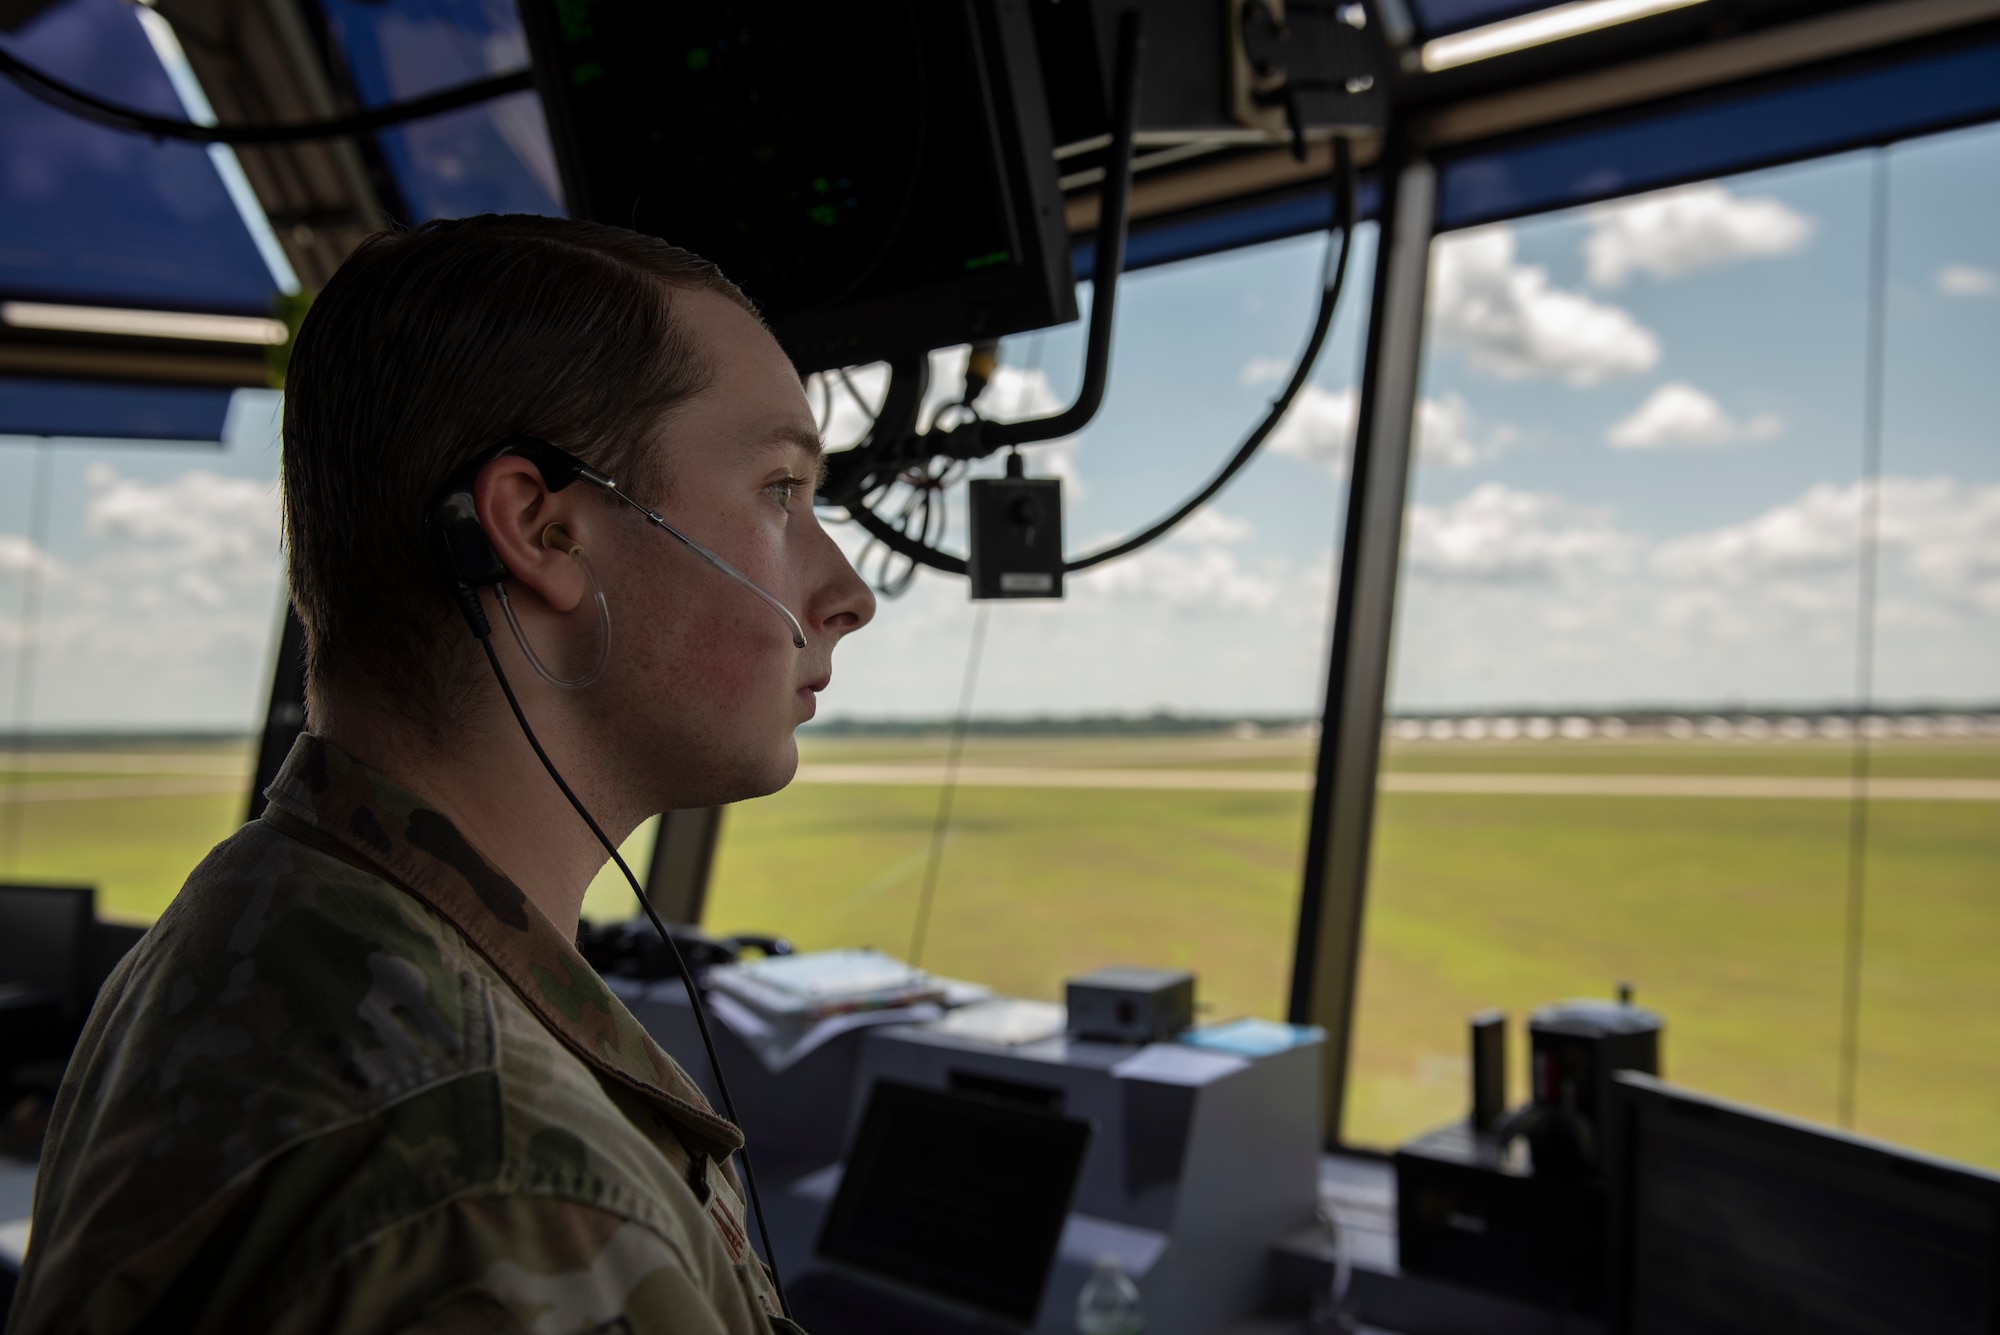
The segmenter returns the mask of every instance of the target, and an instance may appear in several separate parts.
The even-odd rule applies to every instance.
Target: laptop
[[[874,1086],[817,1244],[815,1268],[791,1284],[791,1303],[801,1323],[816,1335],[992,1335],[1030,1330],[1041,1304],[1092,1132],[1091,1123],[1004,1097],[881,1081]]]

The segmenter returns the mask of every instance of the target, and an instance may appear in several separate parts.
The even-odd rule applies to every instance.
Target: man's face
[[[664,461],[664,487],[639,483],[640,498],[784,603],[803,626],[808,646],[795,649],[789,628],[775,610],[626,507],[618,507],[609,569],[600,568],[612,616],[612,656],[600,689],[586,692],[603,711],[604,734],[623,755],[620,771],[652,789],[661,807],[705,806],[769,793],[789,782],[798,764],[793,729],[814,716],[816,694],[829,683],[834,645],[873,618],[875,598],[816,518],[813,502],[820,466],[817,428],[796,373],[774,340],[751,316],[726,299],[704,292],[682,292],[675,298],[675,317],[704,350],[713,373],[709,388],[674,411],[659,433],[658,458]]]

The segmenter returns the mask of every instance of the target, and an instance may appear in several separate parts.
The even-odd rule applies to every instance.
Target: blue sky
[[[1450,237],[1439,242],[1392,697],[1405,710],[1844,703],[1856,681],[1867,272],[1874,159],[1865,153]],[[22,572],[41,561],[49,592],[31,715],[36,726],[247,727],[260,713],[279,602],[274,395],[241,394],[221,448],[0,441],[0,709],[12,720]],[[983,713],[1141,712],[1310,714],[1319,698],[1373,236],[1361,229],[1348,296],[1311,388],[1263,455],[1181,536],[1073,583],[1065,603],[995,606],[976,707]],[[2000,382],[1991,374],[2000,322],[2000,131],[1986,128],[1909,144],[1890,153],[1891,248],[1877,687],[1885,700],[1988,703],[2000,690]],[[1110,391],[1102,414],[1079,439],[1033,452],[1031,468],[1067,478],[1072,552],[1147,524],[1206,478],[1269,402],[1309,323],[1324,239],[1309,237],[1134,275],[1124,284]],[[839,654],[828,714],[937,716],[955,703],[973,615],[961,582],[927,574]],[[1074,393],[1082,325],[1008,341],[1007,369],[982,404],[1003,416],[1049,409]],[[55,467],[46,551],[28,546],[34,458],[46,448]],[[937,357],[949,379],[963,351]]]
[[[1407,710],[1847,704],[1856,690],[1872,155],[1861,154],[1445,237],[1438,244],[1391,703]],[[1313,384],[1269,449],[1194,531],[1105,574],[1075,580],[1068,604],[997,606],[978,693],[982,712],[1175,709],[1306,714],[1317,707],[1358,355],[1360,297],[1350,298]],[[2000,131],[1985,129],[1906,145],[1890,153],[1890,278],[1875,699],[1903,703],[1991,703],[2000,688],[2000,387],[1988,371],[2000,330]],[[1306,320],[1321,242],[1309,238],[1135,276],[1124,296],[1112,390],[1102,415],[1066,453],[1072,550],[1166,510],[1226,454],[1278,380]],[[842,654],[831,708],[860,714],[943,713],[955,697],[971,622],[959,585],[927,577]],[[1070,393],[1079,345],[1069,330],[1042,349],[1051,403]],[[1364,294],[1373,238],[1364,232],[1353,290]]]
[[[1665,704],[1839,704],[1853,697],[1857,674],[1871,193],[1879,167],[1888,170],[1889,262],[1875,696],[1888,702],[1992,702],[2000,687],[2000,392],[1987,369],[2000,339],[2000,247],[1989,221],[2000,204],[2000,134],[1989,129],[1850,156],[1450,238],[1440,244],[1439,276],[1457,262],[1463,281],[1435,289],[1425,394],[1459,396],[1506,441],[1469,466],[1419,468],[1393,694],[1404,708]],[[1512,361],[1504,329],[1463,310],[1501,289],[1505,278],[1546,306],[1558,295],[1589,306],[1599,338]],[[1540,290],[1521,274],[1545,270]]]

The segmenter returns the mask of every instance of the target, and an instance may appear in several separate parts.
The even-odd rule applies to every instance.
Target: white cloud
[[[1858,483],[1818,484],[1734,523],[1659,537],[1623,527],[1610,515],[1572,506],[1554,497],[1486,485],[1451,505],[1411,508],[1406,582],[1399,594],[1394,700],[1402,708],[1488,708],[1622,706],[1650,702],[1845,702],[1854,689],[1862,528],[1870,492]],[[1993,664],[2000,653],[2000,483],[1890,476],[1881,482],[1875,688],[1884,701],[1988,703],[1994,698]]]
[[[1850,575],[1856,570],[1870,492],[1867,482],[1816,484],[1798,499],[1771,508],[1744,522],[1661,543],[1652,560],[1656,569],[1670,577],[1729,587],[1821,574]],[[2000,485],[1974,485],[1953,478],[1883,478],[1876,517],[1878,546],[1885,567],[1955,601],[2000,613]]]
[[[1397,617],[1396,702],[1406,707],[1567,707],[1647,702],[1844,701],[1853,687],[1859,530],[1865,491],[1853,484],[1813,486],[1733,522],[1690,532],[1647,534],[1636,520],[1546,494],[1488,483],[1449,503],[1412,506]],[[976,706],[983,713],[1181,709],[1308,710],[1322,687],[1331,554],[1288,560],[1266,555],[1227,511],[1203,518],[1136,556],[1072,578],[1066,602],[995,605]],[[1894,477],[1882,483],[1879,680],[1885,699],[1990,701],[2000,639],[2000,484]],[[924,574],[906,598],[884,603],[876,625],[841,648],[828,715],[941,715],[953,708],[971,616],[962,581]]]
[[[1167,539],[1117,561],[1069,577],[1064,601],[994,604],[975,706],[981,715],[1089,712],[1137,714],[1160,708],[1207,712],[1308,713],[1323,688],[1326,622],[1332,593],[1330,549],[1303,561],[1252,553],[1250,525],[1235,515],[1203,509]],[[923,572],[905,597],[882,602],[875,624],[841,646],[825,716],[937,716],[954,708],[972,612],[962,580]],[[1099,534],[1075,546],[1081,552],[1122,534]]]
[[[1671,577],[1730,587],[1785,576],[1852,570],[1858,559],[1862,494],[1860,483],[1844,487],[1820,482],[1798,499],[1769,509],[1746,521],[1662,542],[1651,559],[1656,570]]]
[[[0,533],[0,570],[13,571],[39,561],[47,577],[36,636],[35,719],[39,726],[115,726],[120,725],[243,726],[263,700],[275,618],[282,606],[282,567],[276,489],[268,483],[197,468],[157,481],[147,481],[99,460],[83,469],[86,494],[80,516],[54,516],[56,529],[86,539],[84,552],[69,561],[51,558],[18,535]],[[18,645],[26,628],[17,617],[0,619],[0,644]]]
[[[1336,476],[1346,476],[1356,427],[1358,396],[1354,389],[1330,391],[1308,383],[1267,443],[1273,452],[1324,466]],[[1495,457],[1518,438],[1518,430],[1506,424],[1485,424],[1461,395],[1451,391],[1440,398],[1424,398],[1419,403],[1414,433],[1421,464],[1448,469],[1463,469]]]
[[[1013,421],[1052,415],[1068,406],[1054,391],[1046,372],[1038,368],[1023,368],[1003,364],[997,370],[976,403],[983,414],[995,421]]]
[[[1758,414],[1742,422],[1730,416],[1713,397],[1686,382],[1670,382],[1657,387],[1635,411],[1610,427],[1605,440],[1617,449],[1644,450],[1682,446],[1709,447],[1771,438],[1783,430],[1783,420],[1774,414]]]
[[[1606,512],[1573,506],[1554,496],[1517,490],[1496,481],[1482,484],[1456,502],[1441,506],[1420,504],[1410,507],[1407,523],[1407,559],[1413,571],[1431,576],[1470,580],[1507,582],[1568,577],[1592,569],[1622,569],[1628,562],[1638,540],[1617,530]]]
[[[1660,360],[1659,340],[1623,309],[1552,285],[1546,268],[1518,262],[1514,230],[1503,224],[1441,237],[1434,254],[1431,293],[1432,322],[1439,343],[1465,350],[1476,367],[1506,378],[1558,376],[1579,387],[1649,370]]]
[[[1265,444],[1272,452],[1324,466],[1336,476],[1346,475],[1355,429],[1358,395],[1353,388],[1332,391],[1312,383],[1305,384]]]
[[[1773,197],[1738,197],[1719,184],[1710,182],[1677,188],[1593,208],[1589,213],[1593,228],[1583,247],[1590,282],[1606,289],[1621,286],[1635,273],[1644,272],[1662,280],[1738,260],[1791,254],[1804,246],[1815,230],[1815,221]]]
[[[1424,465],[1449,469],[1463,469],[1495,457],[1518,438],[1518,430],[1506,424],[1487,425],[1480,420],[1463,397],[1455,392],[1449,392],[1441,398],[1424,398],[1419,404],[1416,426],[1416,439],[1420,461]]]
[[[38,571],[45,576],[58,569],[59,565],[50,554],[24,535],[0,534],[0,575],[16,578],[22,577],[33,571]]]
[[[83,476],[91,494],[85,509],[85,529],[90,535],[158,544],[177,562],[234,564],[250,558],[270,562],[279,543],[275,496],[268,486],[248,479],[223,477],[207,470],[194,469],[164,483],[151,485],[121,475],[107,463],[93,462]]]
[[[1083,603],[1139,603],[1162,604],[1188,611],[1233,614],[1271,608],[1283,594],[1282,572],[1252,570],[1223,544],[1210,541],[1159,544],[1081,576],[1072,576],[1075,596]]]
[[[1294,363],[1285,359],[1276,357],[1253,357],[1244,367],[1240,375],[1241,384],[1252,386],[1285,380],[1291,373]]]
[[[1245,541],[1254,534],[1254,526],[1247,521],[1234,516],[1225,515],[1209,506],[1203,506],[1190,515],[1172,534],[1175,539],[1201,544],[1233,545]]]
[[[1940,267],[1934,277],[1935,288],[1942,294],[1955,297],[1992,295],[2000,291],[2000,276],[1989,270],[1965,263],[1955,263]]]
[[[1879,539],[1885,548],[1905,554],[1906,566],[1914,575],[1941,589],[1957,591],[1989,613],[2000,613],[2000,485],[1975,485],[1949,478],[1915,479],[1890,478],[1883,481]]]
[[[1297,573],[1287,562],[1277,561],[1251,565],[1235,549],[1255,536],[1254,524],[1204,505],[1162,540],[1129,556],[1071,577],[1077,598],[1107,604],[1165,604],[1183,612],[1230,615],[1276,605]],[[1110,538],[1085,544],[1085,550],[1095,549]]]

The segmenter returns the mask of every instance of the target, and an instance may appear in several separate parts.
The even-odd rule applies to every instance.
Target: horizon
[[[1926,722],[1940,726],[1925,732],[1862,733],[1871,740],[2000,736],[2000,697],[1982,703],[1936,702],[1882,704],[1863,710],[1817,704],[1776,703],[1704,704],[1645,703],[1622,707],[1536,707],[1384,712],[1385,732],[1409,723],[1558,723],[1574,719],[1596,724],[1617,721],[1642,729],[1665,729],[1674,724],[1853,721],[1898,724]],[[801,736],[871,733],[948,733],[962,725],[968,732],[1169,734],[1256,728],[1264,733],[1317,735],[1323,719],[1317,715],[1157,711],[1141,714],[975,713],[962,722],[953,715],[835,716],[800,725]],[[262,735],[258,730],[159,727],[104,726],[0,731],[0,755],[67,742],[86,746],[121,741],[155,744],[167,742],[207,745],[256,743]],[[1806,740],[1774,731],[1778,740]],[[1524,732],[1517,740],[1548,740]]]

